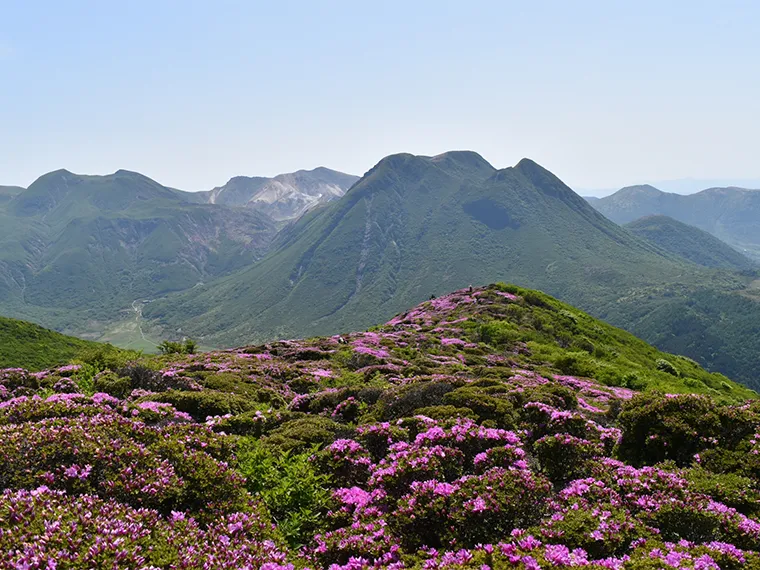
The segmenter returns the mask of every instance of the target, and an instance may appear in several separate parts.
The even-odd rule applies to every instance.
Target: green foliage
[[[350,436],[351,430],[340,424],[328,418],[309,415],[295,419],[271,431],[263,441],[267,446],[285,451],[290,450],[304,451],[313,447],[325,445],[342,436]]]
[[[552,521],[540,529],[535,529],[536,535],[545,535],[549,541],[564,544],[570,549],[581,548],[588,552],[590,557],[599,559],[617,555],[625,554],[634,540],[651,536],[651,532],[643,524],[630,518],[625,510],[609,504],[599,504],[592,510],[584,508],[568,509],[564,512],[561,520]],[[606,513],[604,521],[600,520],[599,512]],[[603,539],[599,539],[595,531],[603,534]]]
[[[561,485],[575,479],[581,479],[589,476],[591,469],[591,460],[603,454],[602,446],[597,444],[565,434],[557,434],[543,437],[534,443],[533,449],[541,470],[555,485]]]
[[[679,376],[679,372],[671,362],[665,359],[658,359],[656,362],[656,368],[661,371],[670,374],[674,376]]]
[[[694,468],[686,471],[686,477],[690,484],[690,488],[699,493],[707,495],[716,501],[727,505],[745,514],[750,515],[760,512],[760,492],[755,481],[751,478],[733,473],[715,473],[703,468]]]
[[[237,467],[246,479],[246,487],[253,494],[261,498],[291,547],[298,547],[304,545],[318,532],[326,528],[326,513],[331,502],[330,476],[319,472],[311,458],[316,450],[312,449],[299,453],[291,451],[275,452],[255,439],[242,438],[237,447]]]
[[[447,382],[419,382],[402,388],[386,391],[380,399],[381,418],[386,419],[395,419],[411,415],[416,409],[444,404],[444,396],[455,388]]]
[[[536,475],[528,475],[524,472],[508,470],[496,467],[487,471],[479,478],[471,478],[465,481],[456,494],[450,515],[451,523],[457,543],[472,547],[479,543],[495,542],[504,537],[514,528],[526,528],[540,520],[552,488],[548,480]],[[483,500],[487,499],[492,507],[481,511],[469,506],[479,498]]]

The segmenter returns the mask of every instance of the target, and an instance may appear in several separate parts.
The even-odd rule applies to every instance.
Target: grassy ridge
[[[27,322],[0,317],[0,368],[11,367],[21,367],[31,370],[40,370],[44,368],[65,364],[87,351],[93,351],[104,345],[83,340],[61,334]]]

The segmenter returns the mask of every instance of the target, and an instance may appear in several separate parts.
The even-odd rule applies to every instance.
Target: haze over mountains
[[[330,334],[367,327],[425,299],[458,288],[500,281],[541,289],[645,338],[666,350],[691,356],[703,365],[751,384],[760,347],[760,338],[750,332],[760,321],[760,307],[755,300],[753,264],[708,234],[669,219],[624,228],[609,220],[550,172],[527,158],[510,168],[496,169],[475,152],[455,151],[432,157],[399,154],[384,158],[361,179],[324,168],[267,178],[238,177],[211,191],[192,194],[169,188],[134,172],[120,171],[108,176],[80,176],[61,170],[43,176],[28,188],[0,191],[9,198],[0,202],[0,312],[81,336],[146,348],[165,337],[192,336],[206,346],[229,346],[276,338]]]

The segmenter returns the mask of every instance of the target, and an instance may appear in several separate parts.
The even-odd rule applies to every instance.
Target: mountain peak
[[[495,170],[495,168],[478,153],[474,151],[464,150],[455,150],[445,152],[430,158],[431,161],[436,163],[449,161],[473,167],[488,167]]]
[[[575,209],[579,208],[584,209],[587,205],[585,201],[560,179],[554,174],[531,159],[527,158],[522,158],[514,167],[504,170],[505,174],[508,172],[515,172],[521,175],[537,189],[546,195],[558,198],[569,204],[574,204]]]

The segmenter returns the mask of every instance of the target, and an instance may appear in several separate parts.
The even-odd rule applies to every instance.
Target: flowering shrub
[[[330,473],[336,484],[347,487],[363,484],[367,482],[373,462],[367,451],[358,442],[348,439],[338,439],[328,446],[321,455],[323,470]]]
[[[175,570],[403,570],[545,570],[581,567],[597,570],[760,570],[760,403],[719,403],[707,396],[636,393],[625,379],[639,374],[650,385],[664,378],[679,387],[722,385],[687,361],[677,359],[680,376],[658,369],[651,350],[649,367],[616,355],[626,348],[593,331],[588,317],[560,306],[542,294],[498,286],[461,291],[432,300],[369,332],[302,341],[277,341],[254,347],[203,354],[155,356],[116,366],[89,363],[33,373],[18,369],[0,370],[0,570],[120,568]],[[739,387],[727,383],[720,400],[742,393]],[[585,370],[602,370],[598,379],[577,376]]]
[[[252,505],[248,513],[239,512],[222,517],[204,528],[193,519],[177,511],[166,518],[151,510],[132,508],[114,501],[106,501],[90,495],[73,496],[41,487],[34,490],[6,491],[0,497],[0,550],[3,554],[0,568],[152,568],[226,569],[252,567],[271,562],[285,562],[287,556],[275,545],[273,529],[264,513]]]
[[[507,469],[495,467],[478,476],[469,476],[462,479],[454,498],[454,504],[451,514],[451,522],[456,529],[455,537],[458,543],[470,546],[499,539],[505,536],[515,528],[525,528],[541,519],[552,489],[550,482],[541,476],[526,469]]]

